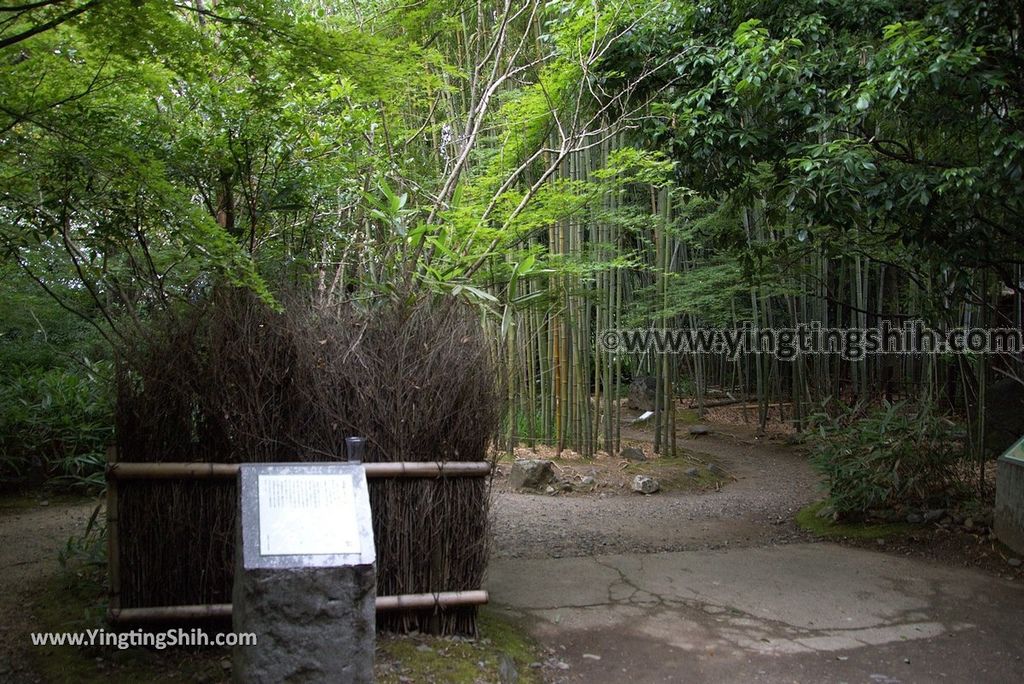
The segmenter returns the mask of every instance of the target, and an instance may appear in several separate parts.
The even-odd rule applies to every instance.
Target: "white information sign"
[[[304,555],[357,554],[361,552],[353,478],[352,474],[258,474],[260,555]]]

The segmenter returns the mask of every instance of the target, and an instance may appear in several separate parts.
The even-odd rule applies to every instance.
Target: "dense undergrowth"
[[[97,334],[83,321],[69,314],[43,293],[27,291],[24,281],[5,273],[4,288],[0,290],[0,489],[45,483],[50,487],[91,493],[102,489],[106,447],[113,441],[113,415],[112,366]]]
[[[841,517],[858,517],[878,509],[943,507],[969,496],[970,490],[964,481],[965,435],[962,427],[927,404],[902,403],[885,403],[873,408],[856,407],[831,417],[823,413],[815,416],[810,439],[812,465],[824,476],[828,494],[828,505]]]

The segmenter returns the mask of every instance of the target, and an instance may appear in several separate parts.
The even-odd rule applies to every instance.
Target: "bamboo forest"
[[[1024,590],[1024,4],[1005,0],[0,0],[0,681],[57,682],[1003,682],[1024,680],[1020,619]]]

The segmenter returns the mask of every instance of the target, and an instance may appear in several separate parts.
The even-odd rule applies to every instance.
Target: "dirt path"
[[[792,541],[802,537],[791,524],[793,513],[816,496],[814,475],[802,458],[779,446],[758,443],[742,433],[681,440],[680,445],[723,467],[735,479],[717,492],[644,496],[615,494],[570,497],[497,493],[493,511],[497,556],[509,558],[536,558],[631,552],[673,551],[759,545]],[[29,633],[40,627],[32,612],[33,592],[60,572],[57,556],[69,537],[81,532],[95,507],[95,501],[53,499],[44,503],[37,497],[0,499],[0,681],[30,682],[39,681],[28,669]]]
[[[71,536],[81,533],[96,505],[94,501],[78,500],[39,501],[33,498],[0,500],[0,682],[30,682],[38,680],[28,671],[26,662],[30,633],[39,628],[33,616],[31,591],[59,572],[58,553]]]
[[[1024,679],[1024,667],[1016,629],[1024,598],[1019,582],[1004,581],[978,572],[880,552],[808,541],[792,522],[795,512],[820,495],[815,474],[795,450],[734,429],[731,433],[684,439],[679,445],[722,467],[733,477],[720,491],[642,495],[609,493],[580,496],[549,496],[496,492],[494,505],[495,557],[486,584],[496,605],[524,623],[551,655],[542,670],[555,681],[876,681],[1007,681]],[[31,606],[41,586],[60,572],[56,556],[69,537],[80,532],[96,506],[91,501],[0,500],[0,682],[40,682],[28,667],[29,633],[40,628]],[[980,663],[969,655],[983,653]]]
[[[494,554],[499,558],[527,558],[579,556],[601,553],[676,551],[771,544],[805,539],[792,522],[796,512],[819,496],[818,479],[802,455],[789,448],[757,440],[741,431],[736,431],[680,440],[679,446],[716,462],[735,478],[719,491],[652,495],[612,494],[585,496],[554,496],[495,492],[493,506]]]

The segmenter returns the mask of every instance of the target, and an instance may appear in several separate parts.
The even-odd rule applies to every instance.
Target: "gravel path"
[[[729,434],[720,433],[694,439],[681,439],[679,445],[722,467],[736,479],[716,492],[689,494],[559,496],[537,495],[495,491],[492,504],[493,553],[500,558],[529,558],[579,556],[602,553],[678,551],[785,543],[806,538],[792,523],[795,512],[820,496],[817,477],[803,456],[794,449],[735,431]]]

